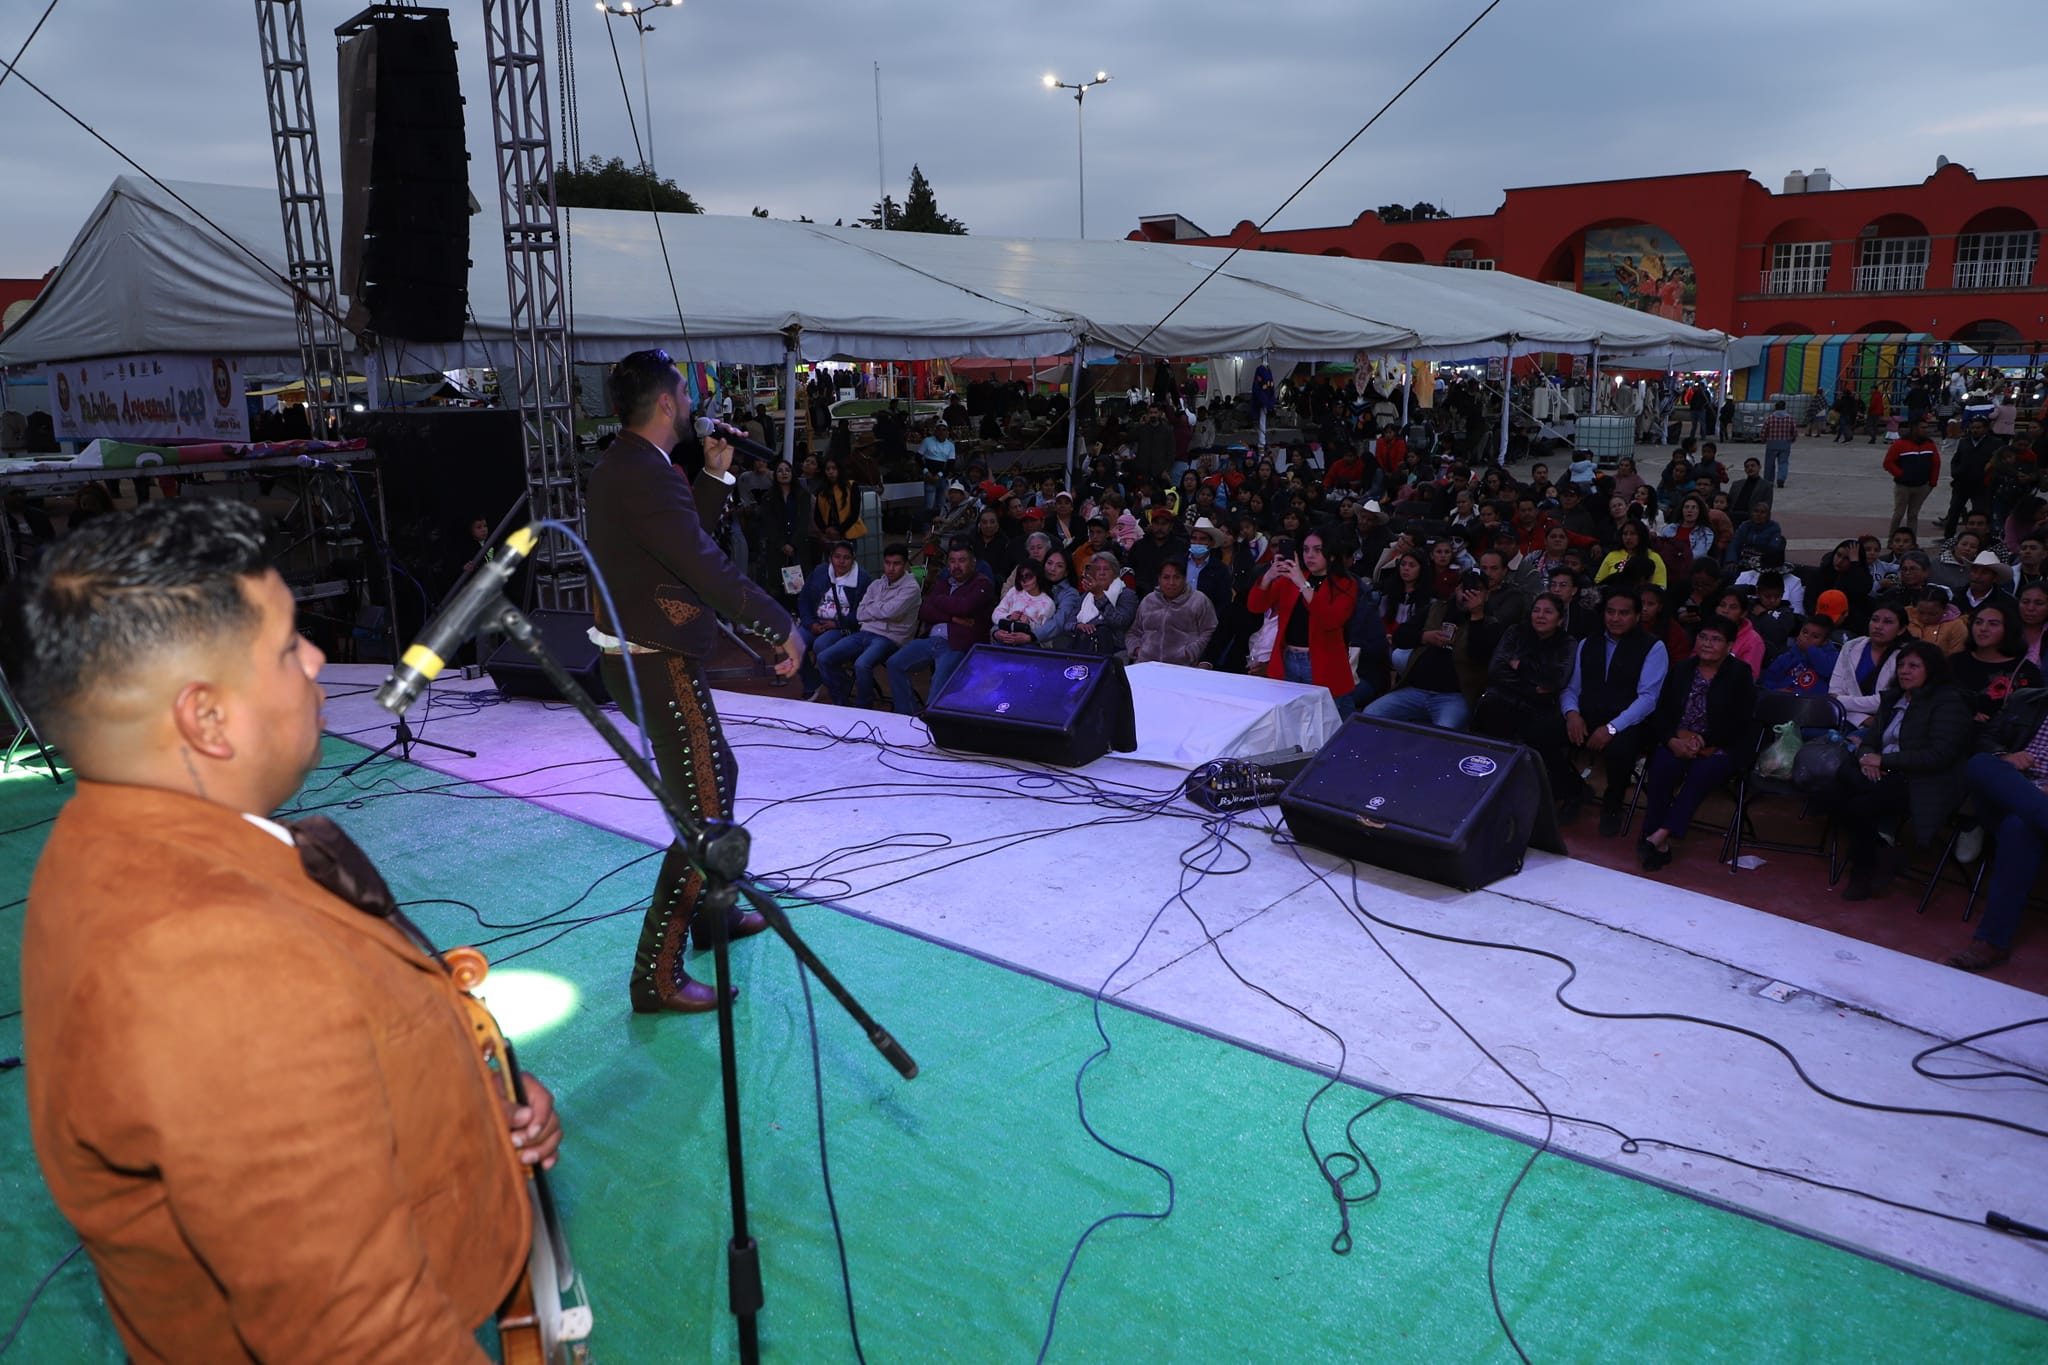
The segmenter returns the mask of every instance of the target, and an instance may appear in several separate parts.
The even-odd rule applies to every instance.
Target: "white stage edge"
[[[1238,827],[1249,871],[1203,882],[1188,896],[1208,928],[1176,904],[1144,932],[1178,880],[1180,853],[1201,835],[1193,818],[1088,826],[1102,811],[1040,785],[1023,801],[1012,764],[940,756],[910,718],[721,692],[717,699],[742,770],[738,813],[753,834],[756,873],[781,872],[802,883],[838,847],[912,831],[948,830],[957,845],[1008,832],[1014,839],[960,851],[915,840],[832,866],[807,891],[869,918],[1090,993],[1136,948],[1107,991],[1118,1002],[1327,1072],[1339,1062],[1331,1039],[1237,983],[1217,957],[1341,1034],[1349,1051],[1343,1077],[1364,1086],[1513,1104],[1527,1101],[1388,960],[1391,953],[1558,1114],[1572,1114],[1972,1220],[1991,1210],[2048,1225],[2044,1140],[1978,1123],[1860,1111],[1819,1098],[1764,1044],[1689,1023],[1588,1020],[1554,1002],[1565,970],[1539,958],[1378,930],[1381,950],[1322,877],[1349,891],[1344,862],[1272,842],[1261,818]],[[1597,1011],[1686,1013],[1754,1029],[1783,1043],[1821,1085],[1865,1101],[1987,1114],[2048,1130],[2048,1089],[2017,1083],[1939,1083],[1914,1074],[1909,1059],[1933,1042],[2048,1013],[2042,997],[1783,918],[1572,859],[1532,852],[1522,874],[1471,894],[1365,867],[1358,894],[1373,914],[1418,929],[1545,948],[1578,964],[1568,999]],[[1560,1121],[1555,1146],[2038,1311],[2048,1311],[2048,1247],[1651,1145],[1624,1156],[1611,1134]],[[517,701],[465,714],[430,712],[427,735],[478,750],[476,761],[421,750],[414,760],[655,845],[668,841],[658,813],[573,712]],[[326,726],[374,747],[390,734],[367,692],[381,668],[334,666],[325,677],[332,692]],[[1177,786],[1181,773],[1156,763],[1109,757],[1082,770],[1094,781],[1156,791]],[[2001,1039],[1997,1056],[2048,1069],[2048,1027]],[[1474,1109],[1471,1118],[1539,1137],[1543,1120]],[[943,1018],[884,1020],[909,1048]],[[617,999],[590,999],[584,1008],[625,1010],[624,961]],[[437,693],[490,690],[481,682],[436,686]],[[507,777],[567,761],[574,769]],[[1952,1067],[1988,1059],[1958,1051]],[[1304,1157],[1303,1184],[1321,1185]]]

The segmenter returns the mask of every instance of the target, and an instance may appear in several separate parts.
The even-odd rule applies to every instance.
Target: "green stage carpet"
[[[1106,1137],[1173,1170],[1180,1202],[1168,1222],[1115,1222],[1089,1242],[1069,1284],[1048,1358],[1060,1361],[1513,1360],[1488,1300],[1486,1249],[1500,1198],[1529,1150],[1512,1139],[1395,1104],[1359,1125],[1387,1188],[1354,1213],[1355,1249],[1334,1256],[1335,1206],[1305,1153],[1298,1124],[1318,1078],[1266,1057],[1137,1014],[1104,1010],[1116,1051],[1089,1074],[1090,1115]],[[1055,1286],[1077,1234],[1103,1213],[1164,1208],[1163,1181],[1091,1142],[1075,1119],[1074,1071],[1096,1046],[1088,997],[828,910],[797,907],[798,927],[923,1065],[918,1081],[897,1079],[822,991],[816,991],[831,1163],[866,1353],[872,1361],[1030,1361],[1038,1350]],[[1498,1251],[1499,1294],[1524,1346],[1537,1361],[1779,1360],[1976,1362],[2048,1360],[2048,1323],[1827,1245],[1566,1158],[1544,1157],[1511,1208]],[[656,868],[651,858],[601,883],[573,909],[487,949],[495,961],[531,947],[493,976],[494,1004],[523,1045],[522,1062],[554,1087],[569,1131],[556,1188],[596,1309],[595,1359],[614,1364],[734,1358],[723,1280],[726,1198],[714,1024],[709,1017],[648,1019],[628,1014],[623,981],[638,913],[562,929],[645,896]],[[556,913],[646,848],[570,819],[396,762],[346,784],[337,767],[363,751],[333,740],[301,806],[327,809],[377,857],[400,897],[465,900],[498,926]],[[765,1270],[764,1357],[805,1364],[853,1359],[819,1164],[806,1014],[791,956],[770,934],[735,950],[749,1192]],[[18,1072],[0,1076],[0,1325],[74,1241],[36,1177]],[[118,1361],[121,1353],[83,1256],[55,1276],[9,1356],[24,1363]],[[49,782],[10,778],[0,798],[0,901],[24,895],[35,856],[61,795]],[[497,937],[459,905],[413,911],[443,945]],[[1317,1140],[1334,1145],[1346,1118],[1373,1097],[1339,1088],[1316,1111]],[[21,907],[0,910],[0,980],[16,985]],[[20,1051],[19,1017],[0,1021],[0,1054]]]

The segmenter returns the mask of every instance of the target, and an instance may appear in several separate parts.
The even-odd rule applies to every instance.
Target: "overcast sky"
[[[659,15],[650,38],[657,165],[714,212],[855,219],[878,197],[874,63],[879,61],[887,183],[899,201],[913,161],[934,184],[940,206],[983,236],[1071,236],[1076,230],[1075,103],[1040,86],[1041,75],[1113,74],[1086,103],[1089,236],[1123,236],[1143,214],[1180,212],[1214,233],[1266,216],[1481,7],[1351,0],[1285,0],[1263,6],[1192,0],[888,0],[870,4],[694,0]],[[2048,172],[2048,8],[2038,0],[1982,0],[1955,12],[1920,0],[1728,0],[1711,6],[1617,0],[1507,0],[1274,223],[1283,228],[1341,222],[1383,202],[1428,199],[1462,214],[1491,212],[1508,186],[1743,167],[1774,187],[1787,170],[1824,165],[1848,188],[1919,180],[1943,153],[1990,177]],[[158,176],[254,185],[273,183],[256,34],[249,0],[61,0],[21,69]],[[6,81],[0,101],[0,276],[36,276],[56,263],[121,164],[20,84]],[[633,155],[603,19],[589,0],[571,2],[584,153]],[[494,196],[481,0],[452,7],[466,94],[473,177],[480,197]],[[336,174],[333,29],[361,5],[306,0],[327,170]],[[0,0],[0,55],[12,56],[46,0]],[[640,98],[637,38],[623,22],[616,31],[636,114]]]

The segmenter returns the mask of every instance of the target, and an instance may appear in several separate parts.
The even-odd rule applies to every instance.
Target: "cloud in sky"
[[[874,63],[879,61],[887,187],[899,200],[914,161],[934,184],[941,207],[982,235],[1067,236],[1075,231],[1075,121],[1072,97],[1042,89],[1040,75],[1110,71],[1115,79],[1086,100],[1089,235],[1122,236],[1142,214],[1180,212],[1213,232],[1265,217],[1480,8],[1308,0],[1257,8],[1208,0],[1043,1],[1027,5],[897,0],[874,6],[694,0],[659,15],[648,41],[659,166],[714,212],[852,220],[878,197]],[[2040,44],[2008,40],[2040,26],[2038,0],[1986,0],[1960,19],[1905,0],[1864,0],[1852,9],[1757,0],[1688,7],[1587,0],[1565,6],[1507,0],[1275,222],[1285,228],[1345,221],[1383,202],[1426,199],[1461,213],[1489,213],[1509,186],[1744,167],[1772,187],[1788,169],[1825,165],[1850,187],[1919,181],[1942,153],[1988,176],[2038,175],[2048,59]],[[254,19],[246,0],[191,0],[120,8],[61,0],[22,69],[160,177],[267,185],[272,175]],[[0,99],[0,276],[32,276],[54,266],[121,164],[12,80]],[[624,90],[601,17],[587,0],[570,0],[584,152],[633,157],[624,106],[640,102],[637,40],[627,24],[616,27]],[[473,181],[480,199],[495,198],[481,0],[450,4],[461,53]],[[359,3],[306,3],[329,177],[337,168],[332,31]],[[0,6],[0,53],[12,54],[42,6]]]

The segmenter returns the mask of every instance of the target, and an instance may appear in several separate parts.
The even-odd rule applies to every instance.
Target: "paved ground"
[[[1787,535],[1790,557],[1793,563],[1811,563],[1841,540],[1866,533],[1885,535],[1892,507],[1892,482],[1880,467],[1886,443],[1871,444],[1861,435],[1851,444],[1833,444],[1831,436],[1801,437],[1794,449],[1788,487],[1775,493],[1774,513]],[[1944,440],[1944,477],[1923,508],[1919,529],[1924,540],[1947,509],[1950,490],[1945,480],[1946,454],[1952,443]],[[1722,442],[1719,455],[1732,474],[1740,477],[1743,459],[1762,456],[1763,445],[1753,442]],[[1673,446],[1638,445],[1636,457],[1639,473],[1653,479],[1664,467]],[[1516,472],[1527,474],[1527,464],[1516,466]]]

